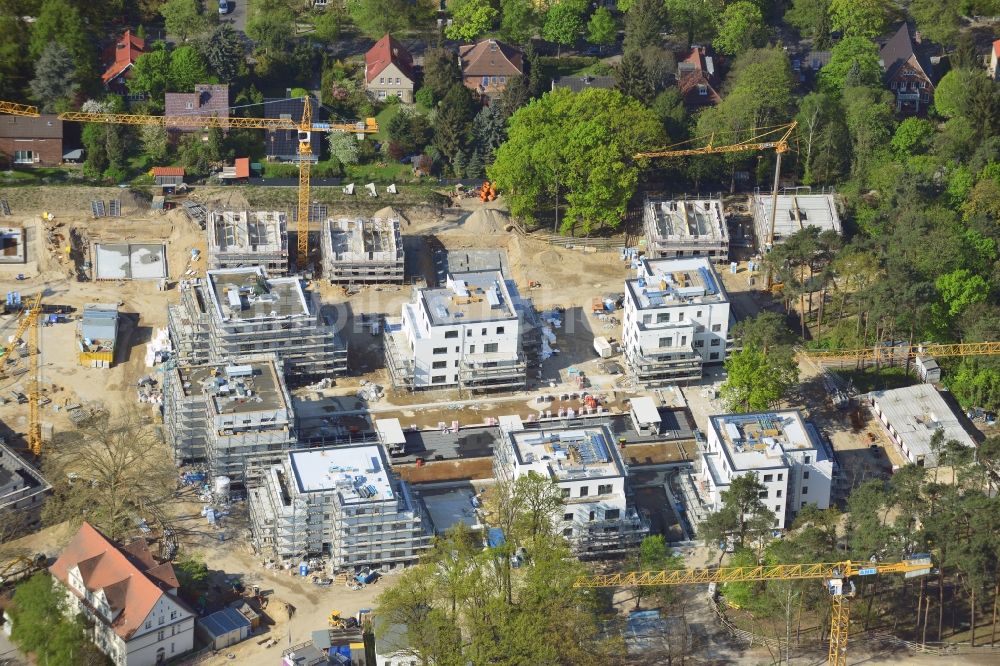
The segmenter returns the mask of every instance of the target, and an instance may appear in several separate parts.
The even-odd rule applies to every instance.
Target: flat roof
[[[722,201],[718,198],[705,199],[657,200],[651,198],[645,202],[644,218],[647,224],[651,224],[655,239],[662,242],[679,241],[713,241],[725,242],[728,238],[728,231],[726,225]]]
[[[289,460],[299,493],[337,491],[345,503],[358,503],[377,502],[395,498],[395,493],[390,482],[387,460],[382,447],[378,445],[362,445],[289,452]]]
[[[282,387],[283,381],[277,371],[273,361],[253,361],[237,365],[220,364],[193,366],[178,366],[177,370],[184,393],[188,396],[204,393],[209,394],[215,414],[237,414],[288,408]]]
[[[609,429],[604,424],[570,429],[530,430],[510,431],[506,434],[512,442],[519,466],[547,472],[549,476],[559,481],[624,476],[625,468],[618,454],[614,440]]]
[[[967,447],[976,448],[975,442],[962,425],[957,416],[939,392],[930,384],[917,384],[909,387],[871,392],[871,396],[894,429],[905,442],[908,450],[915,456],[934,455],[929,443],[938,429],[943,430],[945,441],[954,440]]]
[[[842,235],[842,227],[834,196],[830,194],[805,194],[801,195],[778,195],[777,200],[777,211],[775,219],[775,243],[780,241],[807,226],[814,226],[824,230],[833,230]],[[772,202],[772,195],[754,195],[751,199],[751,205],[758,237],[758,245],[763,246],[767,241],[767,236],[760,237],[765,230],[769,231]]]
[[[398,218],[344,218],[327,220],[325,231],[328,235],[332,261],[355,262],[387,262],[401,261],[403,257],[403,248],[399,238],[400,230],[400,222]]]
[[[0,227],[0,263],[24,263],[26,259],[25,229],[17,227]]]
[[[209,232],[209,248],[213,253],[270,253],[288,251],[287,216],[283,211],[213,211],[206,226]]]
[[[166,245],[157,243],[96,243],[94,251],[96,276],[98,280],[143,279],[159,279],[166,278],[168,273],[166,262]]]
[[[517,315],[514,300],[500,271],[483,271],[481,272],[466,272],[449,274],[445,288],[425,289],[420,291],[419,298],[432,325],[447,325],[516,319]]]
[[[640,262],[637,278],[626,280],[626,287],[638,309],[660,308],[697,303],[716,303],[727,302],[728,298],[720,278],[708,257],[644,259]]]
[[[118,313],[117,306],[112,304],[85,304],[83,310],[81,329],[82,337],[88,340],[109,343],[112,349],[117,336]]]
[[[734,470],[762,469],[785,466],[784,453],[790,451],[816,451],[815,460],[819,461],[827,457],[821,443],[814,439],[814,432],[808,427],[799,410],[782,410],[780,411],[743,414],[730,414],[710,416],[709,420]]]
[[[656,423],[660,423],[661,419],[658,408],[653,398],[645,396],[631,398],[630,403],[631,410],[635,415],[639,423],[643,424]]]
[[[436,534],[443,534],[452,527],[461,523],[472,529],[480,525],[473,503],[476,493],[471,486],[421,490],[420,495],[423,500]]]
[[[405,435],[398,419],[392,418],[390,419],[376,419],[374,425],[380,441],[384,444],[404,444],[406,441]]]
[[[268,278],[263,268],[258,266],[211,270],[207,271],[208,290],[218,317],[223,321],[278,318],[309,315],[309,308],[299,279],[294,277]]]
[[[214,638],[224,636],[229,633],[245,627],[249,628],[251,624],[249,620],[234,608],[225,608],[203,617],[197,618],[197,623]]]

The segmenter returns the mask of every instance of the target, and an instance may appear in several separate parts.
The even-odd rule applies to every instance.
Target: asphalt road
[[[248,3],[252,0],[228,0],[230,9],[229,13],[224,16],[220,16],[220,22],[229,22],[236,31],[245,33],[247,17],[247,9]],[[209,5],[213,5],[213,3],[208,3]]]

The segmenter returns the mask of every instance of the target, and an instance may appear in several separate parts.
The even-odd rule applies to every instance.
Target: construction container
[[[593,342],[595,351],[600,358],[610,358],[613,354],[613,346],[607,338],[602,336],[600,337],[595,337]]]

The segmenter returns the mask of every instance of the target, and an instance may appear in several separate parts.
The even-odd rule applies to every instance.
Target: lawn
[[[26,169],[17,168],[9,170],[0,171],[0,182],[4,182],[12,184],[30,184],[44,182],[61,181],[68,180],[70,176],[69,171],[59,168],[41,167]]]
[[[388,122],[393,118],[400,113],[401,104],[396,103],[386,105],[384,109],[375,116],[378,124],[379,130],[376,134],[372,135],[374,139],[380,142],[387,141],[389,137],[387,129]]]
[[[350,165],[346,167],[345,180],[350,181],[357,181],[361,184],[369,182],[378,182],[387,183],[410,179],[411,169],[410,165],[392,162],[380,164],[376,163],[359,165]]]

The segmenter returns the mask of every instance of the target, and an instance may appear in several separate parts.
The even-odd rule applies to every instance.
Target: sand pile
[[[408,218],[397,209],[391,206],[386,206],[376,212],[373,217],[386,219],[390,219],[394,218],[399,219],[401,226],[409,226],[410,222]]]
[[[506,229],[511,225],[509,217],[506,213],[500,210],[482,208],[475,211],[468,216],[462,226],[463,231],[473,234],[480,235],[492,235],[496,234],[507,233]]]

